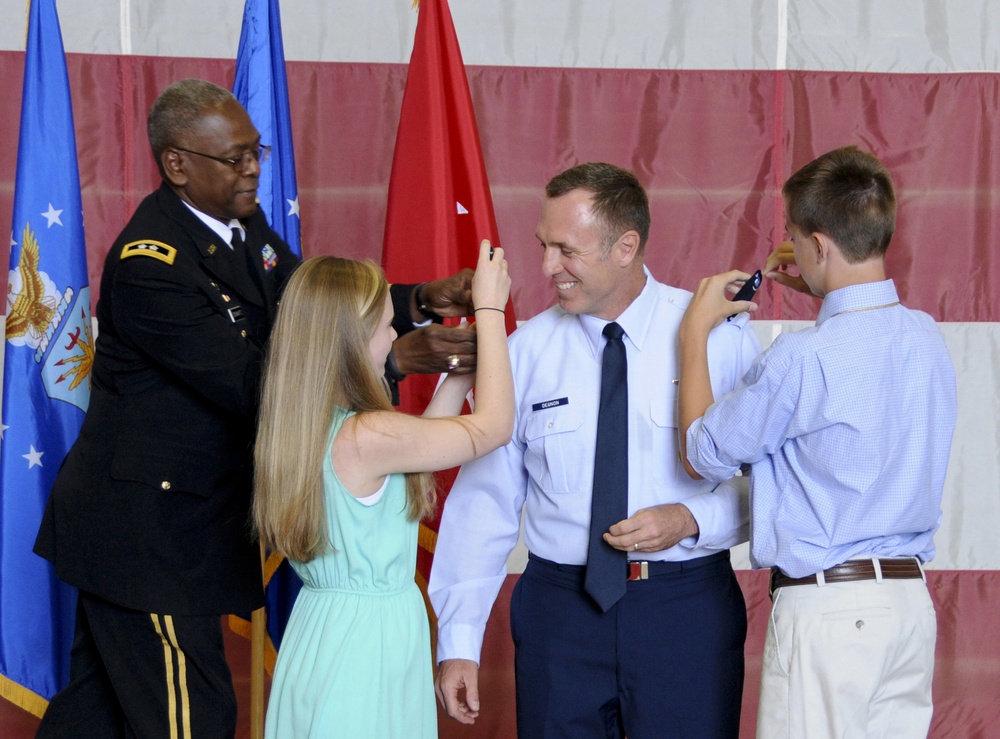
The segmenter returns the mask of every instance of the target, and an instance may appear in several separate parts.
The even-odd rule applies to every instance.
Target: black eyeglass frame
[[[271,150],[269,145],[260,144],[257,148],[245,152],[238,157],[226,158],[192,150],[177,146],[169,147],[176,150],[196,155],[229,165],[235,172],[243,172],[248,168],[251,160],[257,161],[258,163],[262,164],[268,160]]]

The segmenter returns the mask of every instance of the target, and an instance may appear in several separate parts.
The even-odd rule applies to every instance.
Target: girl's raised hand
[[[481,243],[478,263],[472,282],[472,295],[475,308],[496,309],[502,312],[505,308],[509,294],[511,281],[508,272],[508,265],[504,257],[504,250],[499,247],[492,247],[489,240],[485,239]]]

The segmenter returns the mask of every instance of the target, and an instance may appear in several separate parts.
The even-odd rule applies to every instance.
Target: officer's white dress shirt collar
[[[228,225],[213,217],[195,208],[185,201],[180,201],[200,220],[209,228],[221,238],[226,245],[232,248],[232,229],[239,228],[243,234],[245,241],[245,232],[240,222],[236,219],[231,220]]]
[[[637,349],[641,351],[653,314],[656,298],[656,287],[647,268],[644,266],[645,283],[641,292],[614,321],[624,330],[626,336]],[[606,340],[602,333],[605,327],[610,321],[588,314],[580,314],[578,318],[595,356],[601,353]]]

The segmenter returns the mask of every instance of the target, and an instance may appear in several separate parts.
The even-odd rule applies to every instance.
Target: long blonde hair
[[[281,299],[267,353],[255,452],[254,523],[265,546],[294,560],[308,561],[330,549],[323,492],[323,460],[328,451],[328,436],[336,406],[356,412],[393,410],[382,372],[371,360],[369,343],[384,309],[388,287],[381,269],[373,262],[318,256],[303,262],[290,278]],[[406,473],[409,520],[421,519],[433,511],[436,495],[432,476],[428,473]]]

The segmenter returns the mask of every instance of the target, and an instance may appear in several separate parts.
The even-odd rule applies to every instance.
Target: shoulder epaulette
[[[158,241],[144,240],[130,242],[124,246],[121,253],[121,259],[125,259],[133,256],[146,256],[151,257],[172,265],[174,261],[177,252],[176,248]]]

